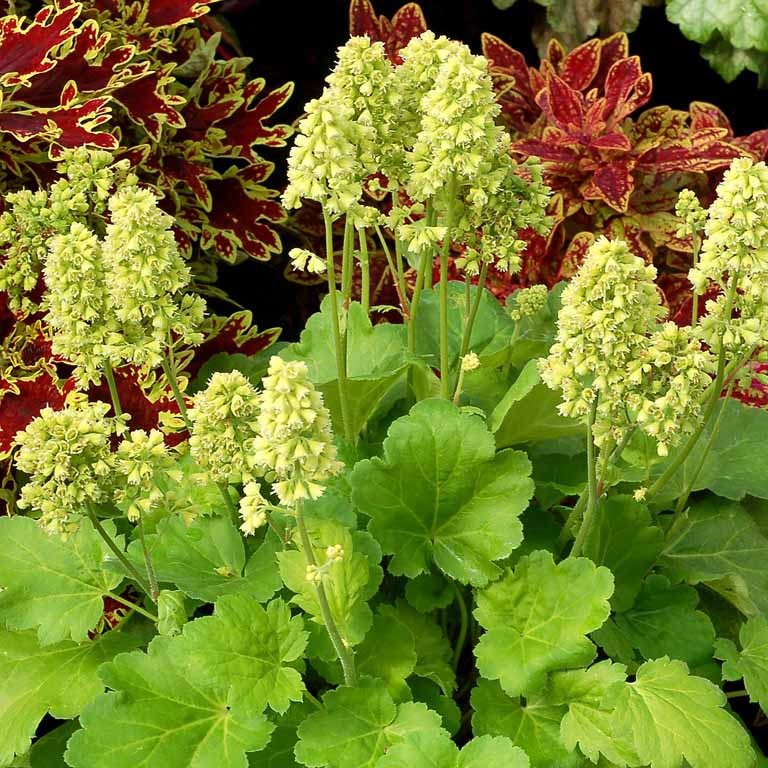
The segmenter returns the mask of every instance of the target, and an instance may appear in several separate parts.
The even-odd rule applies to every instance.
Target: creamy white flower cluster
[[[99,381],[105,362],[115,366],[131,363],[146,371],[160,365],[169,346],[180,343],[194,345],[203,340],[199,329],[206,309],[203,298],[184,292],[191,280],[190,270],[180,255],[171,230],[172,218],[160,210],[157,196],[138,187],[135,179],[128,179],[108,201],[111,218],[103,240],[82,222],[72,222],[66,230],[49,239],[44,271],[48,291],[43,306],[49,311],[46,320],[53,332],[53,351],[74,363],[76,377],[81,387]]]
[[[21,509],[32,508],[40,513],[40,525],[49,533],[67,537],[76,530],[86,505],[109,501],[114,487],[114,456],[111,450],[110,440],[114,431],[113,423],[105,417],[110,405],[103,403],[90,403],[81,398],[59,412],[47,407],[23,430],[16,435],[15,441],[18,448],[15,459],[17,468],[30,476],[22,489],[18,504]]]
[[[736,356],[765,343],[768,338],[768,170],[764,162],[754,163],[746,157],[734,160],[717,189],[717,196],[708,212],[699,265],[689,272],[689,278],[699,295],[711,289],[719,290],[719,296],[706,302],[706,314],[701,321],[701,335],[716,353],[723,346],[729,356]]]
[[[509,155],[510,136],[495,122],[499,112],[486,58],[473,55],[465,45],[427,32],[411,40],[400,53],[404,64],[395,68],[386,58],[383,45],[363,37],[353,38],[339,50],[339,61],[322,96],[309,103],[289,159],[289,184],[282,199],[287,208],[297,207],[303,197],[320,202],[332,216],[350,215],[357,226],[367,226],[376,212],[361,202],[365,178],[377,173],[386,177],[390,192],[403,186],[411,206],[396,205],[385,220],[414,253],[432,248],[447,235],[442,221],[428,223],[419,218],[429,201],[440,219],[452,209],[452,239],[468,246],[461,265],[475,273],[480,260],[495,260],[500,270],[517,271],[525,242],[518,238],[518,231],[526,226],[544,232],[549,224],[545,212],[550,192],[544,185],[538,160],[519,166]]]
[[[655,269],[630,252],[625,242],[599,238],[590,248],[579,272],[563,292],[556,342],[540,365],[541,378],[551,388],[561,390],[563,397],[559,410],[563,415],[585,418],[596,400],[596,410],[593,431],[595,443],[600,446],[609,438],[619,441],[632,423],[655,438],[661,455],[684,434],[695,430],[701,415],[701,401],[713,370],[712,354],[705,351],[689,329],[681,329],[670,323],[657,326],[664,313],[654,281]]]
[[[683,189],[679,193],[675,208],[675,213],[683,221],[677,232],[677,237],[684,237],[693,235],[699,233],[703,230],[707,216],[707,212],[702,206],[696,194],[691,189]]]
[[[214,481],[224,484],[253,481],[255,468],[251,460],[253,440],[258,436],[259,393],[239,370],[229,372],[217,372],[213,374],[206,388],[195,395],[189,416],[192,426],[189,442],[191,455],[200,466],[206,470]]]
[[[267,375],[263,380],[258,420],[259,434],[253,441],[254,463],[273,475],[272,489],[282,505],[290,507],[306,499],[316,499],[323,494],[325,481],[342,471],[343,465],[337,459],[331,428],[330,415],[323,402],[322,396],[309,381],[306,364],[299,361],[287,362],[276,356],[272,356]]]

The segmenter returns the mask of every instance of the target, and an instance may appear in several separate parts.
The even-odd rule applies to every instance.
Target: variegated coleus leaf
[[[350,4],[349,25],[351,36],[367,36],[374,42],[383,42],[388,58],[395,64],[403,63],[398,53],[411,39],[418,36],[427,30],[427,24],[421,7],[416,3],[408,3],[401,7],[390,20],[382,15],[376,15],[371,0],[352,0]]]

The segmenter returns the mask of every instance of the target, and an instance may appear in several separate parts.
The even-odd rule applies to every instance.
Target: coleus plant
[[[455,42],[425,33],[404,47],[399,69],[388,63],[383,45],[355,37],[342,49],[325,93],[308,107],[290,158],[287,206],[315,198],[325,213],[328,253],[293,252],[298,265],[328,274],[329,295],[298,341],[270,358],[267,372],[250,357],[225,357],[190,402],[168,375],[190,440],[170,449],[158,430],[131,429],[113,387],[113,410],[76,392],[59,409],[47,408],[15,439],[22,514],[0,519],[0,619],[2,623],[0,763],[91,766],[304,766],[316,768],[454,768],[485,765],[746,768],[757,765],[758,749],[728,703],[741,695],[765,706],[768,589],[764,527],[766,414],[729,397],[744,363],[765,347],[768,167],[744,158],[734,161],[705,217],[688,196],[681,210],[702,243],[690,286],[706,312],[692,327],[666,322],[653,270],[621,240],[596,240],[571,284],[518,290],[505,308],[468,278],[491,262],[518,270],[520,221],[543,230],[547,198],[534,163],[519,167],[506,151],[486,62]],[[167,355],[167,342],[153,334],[166,323],[195,343],[199,319],[184,292],[184,268],[156,201],[127,178],[107,200],[113,216],[104,233],[76,223],[46,244],[43,264],[54,292],[76,264],[111,276],[79,285],[80,346],[63,321],[51,325],[84,377],[101,377],[124,360]],[[384,223],[364,202],[362,183],[377,167],[408,189],[408,208],[387,220],[399,236],[442,265],[439,286],[406,289],[406,323],[372,325],[368,303],[350,300],[352,259],[365,271],[365,229]],[[161,278],[150,284],[137,262],[133,292],[124,290],[131,273],[106,245],[129,249],[140,241]],[[450,243],[463,243],[465,282],[446,280]],[[347,234],[337,286],[331,226],[337,220]],[[32,741],[44,713],[70,720]],[[98,323],[80,307],[111,297]],[[131,221],[125,201],[141,203],[142,216]]]

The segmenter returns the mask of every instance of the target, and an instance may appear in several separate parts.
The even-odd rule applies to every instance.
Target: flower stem
[[[113,370],[110,362],[107,359],[104,364],[104,373],[108,386],[110,396],[116,417],[120,417],[123,413],[120,401]]]
[[[692,327],[696,325],[698,321],[698,308],[699,296],[697,288],[694,286],[692,296],[692,303],[691,326]],[[696,269],[698,265],[699,258],[700,238],[696,232],[693,232],[692,236],[693,258],[693,268]]]
[[[588,482],[588,496],[583,518],[571,552],[571,557],[578,557],[581,552],[593,526],[598,495],[596,465],[593,435],[593,429],[597,408],[598,400],[596,396],[590,408],[587,427],[587,460]]]
[[[91,503],[87,503],[86,508],[91,521],[95,529],[109,548],[126,570],[133,578],[135,582],[148,596],[151,592],[146,582],[137,569],[128,559],[102,526]]]
[[[364,227],[361,227],[357,229],[360,251],[361,275],[361,303],[366,315],[370,312],[370,269],[367,238]]]
[[[345,223],[342,252],[342,286],[343,308],[347,309],[351,300],[351,295],[354,266],[353,250],[354,244],[354,232],[352,220],[347,216]]]
[[[403,315],[407,322],[410,315],[409,303],[407,297],[407,293],[404,279],[398,272],[392,260],[391,253],[384,236],[379,225],[377,223],[375,230],[386,258],[392,276],[393,282],[400,304]]]
[[[325,236],[329,298],[331,308],[332,322],[336,359],[338,386],[344,436],[349,443],[354,443],[356,437],[352,432],[352,427],[349,410],[347,387],[347,367],[345,351],[339,316],[333,243],[332,221],[329,212],[324,207],[323,214],[325,229]]]
[[[236,508],[228,491],[228,487],[224,482],[216,484],[218,487],[226,508],[232,519],[235,524],[238,520],[239,514],[237,508]]]
[[[451,392],[449,377],[448,310],[448,261],[450,250],[455,203],[456,187],[456,176],[454,172],[448,184],[446,209],[446,231],[440,254],[439,316],[440,322],[440,356],[441,396],[445,399],[450,399]]]
[[[192,426],[187,407],[182,394],[179,388],[175,373],[173,372],[169,363],[164,357],[162,363],[162,368],[170,386],[175,400],[179,407],[180,414],[188,431],[192,431]]]
[[[334,649],[341,664],[346,685],[354,685],[356,681],[356,674],[353,653],[345,644],[341,636],[329,605],[323,584],[320,582],[315,584],[321,613],[324,622]],[[299,502],[295,508],[295,515],[302,547],[308,565],[317,567],[317,563]]]
[[[132,602],[113,592],[107,590],[104,594],[122,605],[131,609],[149,619],[155,623],[159,621],[158,616],[148,611],[141,606]]]
[[[143,519],[140,515],[138,525],[140,542],[144,559],[151,598],[153,602],[157,602],[159,591],[156,575],[150,552],[147,546],[146,542]]]
[[[454,671],[457,669],[466,640],[469,620],[469,615],[464,597],[459,586],[454,583],[454,587],[460,616],[460,624],[459,631],[454,649],[452,663]]]
[[[488,271],[488,262],[483,262],[480,273],[477,286],[477,291],[470,305],[469,300],[467,302],[467,312],[459,356],[459,364],[463,358],[469,351],[472,332],[475,323],[483,293]],[[460,388],[463,383],[462,371],[460,371],[454,392],[454,402],[456,402],[460,393]],[[469,288],[470,282],[467,278],[468,298],[471,294]]]

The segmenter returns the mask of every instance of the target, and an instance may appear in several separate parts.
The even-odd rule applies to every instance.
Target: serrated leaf
[[[471,695],[473,732],[477,737],[487,734],[507,737],[526,752],[533,768],[585,768],[590,764],[577,752],[565,748],[560,736],[560,723],[567,710],[566,706],[550,704],[545,698],[527,697],[523,705],[517,697],[508,697],[497,682],[481,679]]]
[[[568,749],[575,749],[577,745],[593,763],[597,763],[601,754],[613,763],[623,766],[628,765],[637,766],[639,762],[631,743],[630,734],[616,733],[613,726],[613,710],[603,708],[602,704],[609,690],[626,681],[626,671],[623,665],[603,661],[587,669],[553,674],[551,690],[547,693],[553,702],[568,705],[568,711],[562,719],[560,732],[563,742]]]
[[[561,401],[561,394],[542,383],[539,374],[536,360],[529,360],[507,392],[494,409],[489,419],[489,427],[495,434],[497,446],[501,448],[524,443],[548,440],[575,435],[585,435],[585,426],[577,420],[563,417],[556,409]]]
[[[695,588],[681,584],[672,585],[665,576],[653,575],[648,577],[634,605],[627,611],[616,615],[613,620],[619,630],[645,659],[653,659],[666,655],[686,662],[691,666],[697,666],[711,659],[715,634],[714,627],[706,614],[696,609],[699,599]]]
[[[408,415],[393,422],[384,443],[384,457],[358,462],[350,476],[354,502],[359,511],[371,517],[369,529],[382,546],[385,553],[394,555],[388,567],[393,574],[414,577],[427,571],[433,562],[446,574],[461,582],[481,586],[500,573],[493,561],[509,555],[522,539],[522,527],[518,519],[533,492],[529,461],[523,452],[506,451],[496,454],[493,438],[480,418],[466,415],[446,400],[431,399],[417,403]]]
[[[486,768],[490,766],[504,766],[504,768],[528,768],[530,764],[526,754],[506,737],[480,736],[465,744],[461,750],[453,743],[446,731],[416,733],[392,747],[376,764],[376,768]]]
[[[268,536],[247,562],[242,537],[230,519],[221,517],[199,518],[187,526],[180,518],[168,518],[158,523],[157,532],[147,536],[147,545],[151,553],[158,581],[173,584],[190,597],[212,603],[222,595],[242,593],[259,602],[265,602],[280,588],[281,584],[276,565],[275,554],[278,545],[274,537]],[[128,549],[134,562],[143,564],[140,542],[133,542]]]
[[[156,768],[244,768],[247,764],[246,752],[261,750],[268,742],[274,726],[261,714],[228,706],[229,685],[204,685],[198,680],[191,680],[187,673],[186,659],[178,655],[179,639],[157,637],[149,646],[147,653],[139,651],[121,655],[101,668],[100,675],[112,691],[101,695],[82,712],[80,719],[82,728],[71,737],[65,759],[72,768]]]
[[[415,643],[416,662],[412,673],[430,680],[438,685],[444,694],[450,695],[456,687],[455,674],[450,664],[452,653],[450,644],[439,625],[431,617],[420,613],[402,600],[398,600],[395,606],[381,606],[380,611],[381,615],[404,624],[412,633]]]
[[[132,639],[118,633],[108,633],[97,640],[80,644],[69,641],[41,646],[34,633],[0,630],[0,765],[7,765],[13,756],[27,751],[38,725],[46,713],[64,719],[76,717],[88,703],[105,689],[97,673],[98,667],[118,654],[135,647]]]
[[[768,411],[748,406],[732,398],[726,402],[723,417],[711,447],[707,450],[712,423],[707,428],[681,467],[661,489],[654,500],[660,502],[668,502],[679,497],[686,489],[691,476],[699,466],[703,455],[706,450],[706,456],[693,486],[692,491],[708,489],[719,496],[734,500],[741,500],[747,494],[761,498],[768,498],[768,474],[764,470],[763,456],[768,455]],[[668,463],[657,463],[652,469],[652,478],[659,477]]]
[[[275,719],[275,727],[270,742],[264,750],[249,755],[249,765],[253,768],[297,768],[300,764],[295,760],[294,751],[297,740],[297,730],[299,725],[311,714],[317,711],[315,707],[306,702],[294,703],[286,714]]]
[[[445,608],[455,600],[455,592],[451,582],[439,573],[422,573],[406,583],[405,594],[407,601],[418,611],[422,613],[429,613],[437,609]]]
[[[758,75],[758,86],[764,88],[768,82],[768,52],[752,49],[744,49],[735,47],[717,32],[712,37],[701,49],[701,55],[708,61],[710,65],[725,81],[730,83],[745,70],[751,71]]]
[[[490,679],[498,679],[506,692],[511,696],[531,694],[542,687],[549,672],[585,666],[595,657],[595,646],[585,635],[601,627],[610,614],[609,599],[614,588],[611,572],[585,558],[569,558],[555,565],[550,552],[538,551],[520,561],[512,572],[477,595],[476,618],[487,631],[481,638],[475,650],[481,675]]]
[[[372,324],[359,302],[351,302],[346,316],[347,342],[347,402],[349,409],[350,432],[357,436],[390,390],[404,374],[408,366],[408,360],[404,326],[393,324]],[[310,379],[323,394],[326,405],[330,411],[334,428],[338,434],[344,434],[338,386],[338,376],[330,300],[327,296],[322,302],[320,311],[309,318],[300,340],[282,351],[279,355],[286,360],[300,360],[307,364]]]
[[[452,696],[443,695],[437,685],[426,678],[414,676],[408,681],[414,701],[422,702],[430,709],[440,714],[442,721],[442,727],[452,735],[456,734],[461,726],[462,712],[455,702]]]
[[[303,656],[307,640],[301,615],[292,617],[288,605],[280,599],[275,599],[263,607],[246,594],[222,596],[216,603],[213,616],[203,617],[187,624],[174,646],[176,653],[186,658],[189,678],[208,686],[231,686],[228,702],[232,706],[240,706],[252,712],[262,712],[267,706],[279,713],[286,713],[292,702],[301,700],[305,689],[300,673],[289,664]]]
[[[768,18],[762,0],[669,0],[666,10],[669,20],[679,25],[686,37],[700,43],[706,43],[714,33],[718,32],[735,47],[745,49],[753,48],[768,52]]]
[[[725,639],[717,639],[715,656],[724,661],[722,672],[723,679],[733,681],[743,678],[745,687],[751,701],[757,702],[764,711],[768,709],[768,620],[762,617],[749,618],[742,626],[739,633],[740,652],[732,641]]]
[[[299,739],[295,751],[297,761],[311,768],[370,768],[392,746],[414,733],[440,731],[440,716],[420,703],[395,704],[382,682],[364,678],[354,687],[340,687],[323,696],[323,710],[310,715],[298,728]]]
[[[684,760],[693,768],[753,768],[755,757],[748,732],[723,707],[727,701],[721,690],[707,680],[689,675],[686,663],[665,657],[644,663],[637,671],[635,681],[616,690],[614,702],[615,733],[631,734],[632,745],[642,764],[657,768],[681,768]]]
[[[750,515],[740,505],[712,497],[693,505],[668,532],[666,545],[658,561],[673,580],[683,580],[693,584],[705,583],[717,591],[748,616],[768,612],[768,572],[764,564],[768,561],[768,542]]]
[[[101,618],[103,611],[103,596],[123,581],[121,576],[105,569],[104,562],[112,554],[89,522],[84,520],[77,532],[66,542],[45,533],[33,519],[18,516],[0,518],[0,621],[12,630],[36,629],[41,644],[51,644],[67,639],[83,642]],[[114,526],[108,521],[103,527],[114,537]]]
[[[351,645],[358,645],[371,627],[372,614],[367,602],[377,591],[382,578],[382,571],[378,564],[381,552],[370,549],[370,536],[365,532],[350,533],[343,525],[326,520],[309,520],[307,525],[315,551],[315,557],[320,567],[328,560],[324,550],[333,545],[341,545],[344,551],[342,560],[331,565],[323,582],[329,605],[343,639]],[[306,558],[302,551],[290,550],[278,553],[279,573],[287,588],[296,593],[292,600],[322,625],[322,617],[315,586],[306,579]]]
[[[628,496],[612,496],[600,500],[596,509],[594,526],[584,548],[584,554],[598,564],[606,566],[614,574],[615,588],[611,602],[615,611],[623,611],[629,609],[640,590],[643,578],[653,565],[662,549],[665,540],[661,529],[652,524],[650,514],[646,507]]]

